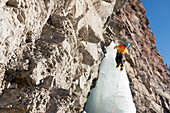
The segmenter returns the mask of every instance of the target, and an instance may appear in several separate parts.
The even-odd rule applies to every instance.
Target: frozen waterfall
[[[125,67],[124,69],[121,73],[120,68],[116,68],[116,61],[115,63],[116,51],[118,50],[113,49],[115,45],[113,41],[107,48],[106,47],[107,52],[101,63],[99,73],[99,77],[95,88],[91,90],[90,95],[88,98],[85,108],[85,111],[88,113],[113,113],[136,113],[136,109],[134,104],[129,85],[129,83],[126,72]]]

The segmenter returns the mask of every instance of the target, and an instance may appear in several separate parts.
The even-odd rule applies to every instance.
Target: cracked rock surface
[[[155,47],[155,43],[154,35],[148,26],[149,22],[145,15],[145,10],[140,0],[57,0],[0,0],[0,84],[0,112],[5,113],[80,113],[83,109],[90,89],[94,87],[98,76],[98,71],[101,60],[104,56],[105,51],[104,48],[109,45],[110,41],[112,40],[117,44],[121,44],[128,40],[131,44],[125,57],[126,59],[125,63],[130,82],[131,89],[133,93],[133,97],[138,113],[152,113],[169,112],[169,107],[170,93],[168,89],[169,87],[169,78],[170,74],[167,67],[163,64],[163,59]]]

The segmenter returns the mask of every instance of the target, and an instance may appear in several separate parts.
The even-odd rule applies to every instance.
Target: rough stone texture
[[[162,56],[160,54],[157,50],[155,46],[156,42],[155,41],[155,37],[151,30],[148,26],[149,22],[145,15],[145,10],[142,3],[138,0],[130,0],[120,9],[113,13],[109,20],[108,25],[106,29],[106,36],[111,37],[118,44],[122,44],[127,41],[131,43],[131,45],[128,49],[128,51],[126,55],[125,53],[126,60],[125,64],[126,68],[129,78],[134,101],[137,109],[137,113],[166,113],[170,112],[170,102],[169,104],[170,97],[170,93],[169,89],[170,83],[169,84],[170,76],[170,72],[169,72],[167,67],[164,65]]]
[[[36,113],[40,112],[43,113],[78,113],[82,111],[87,98],[88,93],[92,87],[94,87],[97,79],[99,64],[105,52],[104,45],[109,45],[110,41],[113,40],[118,44],[127,41],[131,43],[128,53],[126,55],[126,61],[125,63],[129,77],[130,83],[138,113],[158,113],[164,111],[165,113],[169,111],[169,76],[170,74],[166,66],[164,66],[162,58],[155,46],[155,40],[150,28],[148,26],[149,22],[145,15],[145,10],[139,0],[117,0],[0,0],[0,64],[0,112],[5,113],[27,113],[25,112]]]

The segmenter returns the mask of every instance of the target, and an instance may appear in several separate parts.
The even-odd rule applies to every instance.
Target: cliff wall
[[[166,66],[164,66],[162,57],[156,49],[154,36],[151,30],[148,26],[149,22],[145,15],[145,10],[140,0],[63,0],[0,0],[0,64],[0,112],[9,113],[22,113],[26,112],[35,113],[39,112],[54,113],[61,113],[65,112],[77,113],[82,111],[89,91],[94,86],[98,76],[98,71],[101,60],[104,56],[102,49],[104,50],[104,42],[107,47],[112,40],[119,44],[129,41],[131,44],[126,55],[126,59],[125,63],[129,78],[134,100],[135,101],[138,113],[158,113],[163,111],[168,112],[169,110],[169,76],[170,74]]]

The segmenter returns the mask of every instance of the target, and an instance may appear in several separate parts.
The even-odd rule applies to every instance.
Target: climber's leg
[[[121,65],[120,71],[122,71],[124,67],[123,62]]]
[[[116,63],[117,63],[116,67],[117,69],[120,65],[120,56],[118,52],[116,58]]]

